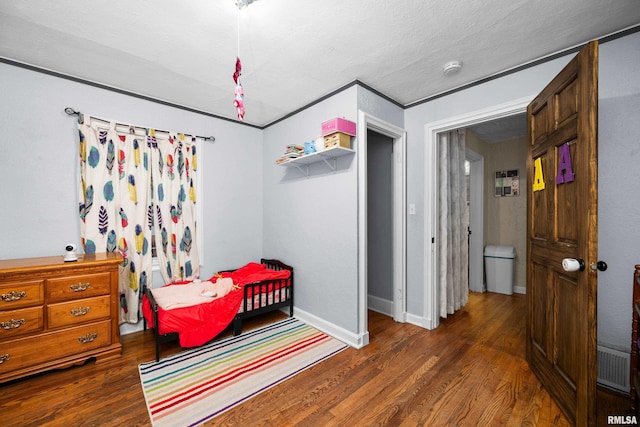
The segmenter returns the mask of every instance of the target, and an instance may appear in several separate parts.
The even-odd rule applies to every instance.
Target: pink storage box
[[[322,137],[335,132],[341,132],[352,136],[356,136],[356,123],[340,118],[336,118],[329,120],[322,123]]]

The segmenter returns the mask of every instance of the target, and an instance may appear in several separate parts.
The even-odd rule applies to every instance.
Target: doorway
[[[393,218],[392,203],[393,193],[392,189],[393,163],[393,138],[367,128],[367,255],[367,274],[368,308],[393,318],[393,299],[394,295],[393,284]]]
[[[358,332],[357,343],[358,347],[369,344],[368,319],[367,311],[369,307],[369,263],[374,261],[369,256],[370,247],[368,234],[370,217],[369,209],[370,187],[376,184],[369,179],[369,151],[368,135],[372,135],[379,143],[374,142],[374,157],[387,157],[388,175],[390,183],[381,198],[388,203],[391,217],[382,221],[387,223],[386,242],[391,244],[391,251],[381,256],[391,257],[390,262],[385,269],[390,267],[391,288],[385,291],[390,299],[387,308],[395,321],[406,322],[406,146],[406,133],[403,129],[361,111],[359,111],[357,149],[358,155]],[[371,220],[377,221],[375,212]],[[383,144],[382,148],[376,146]],[[391,152],[389,157],[389,147]]]
[[[439,324],[439,292],[437,284],[438,259],[435,242],[438,238],[437,201],[438,197],[437,178],[437,143],[439,134],[451,130],[470,127],[481,123],[525,113],[528,104],[533,97],[527,97],[519,100],[463,115],[431,123],[425,124],[425,172],[425,204],[424,243],[425,241],[424,314],[423,324],[429,329],[435,329]],[[481,251],[475,253],[473,264],[481,269],[483,260]],[[470,258],[470,267],[473,262]]]
[[[484,203],[484,241],[474,249],[470,249],[470,257],[474,256],[482,267],[483,247],[488,245],[509,246],[513,247],[516,255],[513,261],[513,289],[501,287],[501,291],[524,294],[526,290],[526,253],[527,249],[526,230],[527,205],[526,194],[528,183],[526,179],[527,137],[527,119],[525,114],[518,114],[507,117],[477,124],[466,128],[466,147],[482,155],[486,175],[484,179],[485,190]],[[492,290],[497,286],[493,282]],[[471,230],[475,233],[477,226]]]

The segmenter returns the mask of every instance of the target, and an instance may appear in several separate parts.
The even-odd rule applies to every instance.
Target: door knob
[[[565,271],[569,272],[580,271],[584,271],[585,267],[585,263],[583,259],[564,258],[562,262],[562,266]]]
[[[591,264],[590,266],[591,270],[593,270],[595,271],[596,269],[600,271],[606,271],[608,267],[607,263],[603,261],[599,261],[595,264]]]

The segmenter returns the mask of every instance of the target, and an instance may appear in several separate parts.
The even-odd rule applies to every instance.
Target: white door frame
[[[435,329],[439,324],[439,292],[437,284],[438,259],[435,243],[439,237],[437,231],[437,209],[438,185],[437,176],[438,167],[437,138],[440,133],[518,114],[526,113],[527,106],[533,100],[535,95],[531,95],[520,99],[457,116],[425,124],[425,191],[424,208],[425,216],[424,231],[425,257],[424,280],[424,312],[423,325],[428,329]]]
[[[469,289],[481,293],[484,287],[483,278],[483,254],[484,238],[483,234],[484,228],[483,212],[484,190],[484,157],[478,153],[466,147],[465,157],[471,163],[470,178],[470,199],[469,203],[470,211],[469,226],[472,233],[469,237]]]
[[[367,131],[369,129],[393,139],[393,152],[394,158],[392,174],[392,200],[393,280],[393,317],[395,321],[406,322],[406,131],[396,126],[363,112],[359,110],[358,121],[357,153],[358,165],[358,335],[362,346],[367,345],[369,341],[367,305],[368,294],[367,263],[368,258],[367,247]]]

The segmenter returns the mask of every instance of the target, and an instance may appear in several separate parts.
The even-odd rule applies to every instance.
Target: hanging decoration
[[[236,6],[238,7],[237,38],[237,57],[235,65],[235,71],[233,74],[233,79],[235,83],[234,96],[233,104],[235,108],[238,119],[243,121],[245,113],[244,100],[244,91],[240,79],[242,68],[240,57],[240,11],[255,0],[236,0]]]
[[[541,158],[536,158],[534,162],[534,174],[533,191],[539,191],[545,189],[545,184],[542,166]]]
[[[575,176],[572,170],[570,150],[569,143],[566,143],[559,147],[559,157],[558,168],[556,178],[556,184],[560,184],[567,183],[574,181]]]
[[[242,85],[240,81],[240,77],[242,68],[241,63],[239,56],[238,55],[236,62],[235,71],[233,75],[234,82],[236,83],[234,94],[235,96],[233,103],[236,110],[238,119],[244,120],[244,116],[245,112],[243,99],[244,95],[243,89]]]

